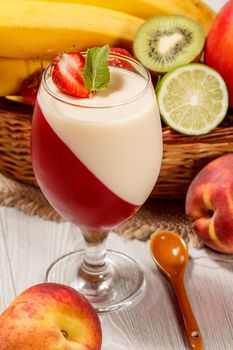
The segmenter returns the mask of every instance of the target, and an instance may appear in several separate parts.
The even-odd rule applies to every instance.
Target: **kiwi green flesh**
[[[205,41],[205,33],[201,26],[195,21],[187,17],[175,15],[173,16],[163,16],[153,17],[147,21],[141,26],[136,34],[133,47],[134,53],[140,62],[152,72],[160,73],[164,73],[181,65],[195,61],[197,57],[199,57],[203,49]]]

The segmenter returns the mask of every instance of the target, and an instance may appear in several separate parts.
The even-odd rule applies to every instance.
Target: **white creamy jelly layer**
[[[55,87],[50,77],[47,81],[47,86],[60,98],[69,102],[70,104],[59,101],[46,92],[42,84],[38,96],[39,105],[47,121],[59,137],[95,176],[116,195],[128,202],[137,205],[141,205],[149,195],[153,188],[160,170],[162,154],[162,144],[161,123],[154,91],[152,85],[146,88],[146,79],[135,73],[119,68],[111,67],[110,71],[111,75],[110,84],[106,90],[86,99],[78,99],[64,94]],[[135,95],[141,95],[135,99]],[[104,106],[112,106],[107,108]]]

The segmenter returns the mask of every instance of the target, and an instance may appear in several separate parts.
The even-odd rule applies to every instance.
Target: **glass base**
[[[105,274],[101,275],[101,271],[98,271],[98,275],[94,276],[89,280],[85,277],[88,276],[82,266],[84,257],[84,250],[80,250],[68,254],[60,258],[51,265],[50,266],[46,274],[46,281],[60,283],[68,285],[74,288],[83,294],[90,302],[98,313],[107,313],[118,310],[137,302],[141,299],[145,290],[146,284],[143,272],[139,265],[131,258],[121,253],[110,250],[107,250],[107,256],[106,260],[107,270],[105,266]]]

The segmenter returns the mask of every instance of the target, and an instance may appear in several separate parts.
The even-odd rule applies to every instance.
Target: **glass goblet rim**
[[[146,83],[142,90],[134,96],[121,102],[108,105],[92,105],[90,106],[83,104],[71,102],[70,97],[60,96],[55,92],[51,90],[47,83],[47,79],[51,76],[52,69],[54,65],[53,63],[48,66],[44,71],[42,77],[41,83],[46,92],[52,97],[61,102],[65,104],[70,105],[76,107],[88,109],[106,109],[123,106],[131,103],[137,100],[146,94],[151,85],[151,76],[147,68],[145,67],[138,61],[133,58],[119,54],[115,53],[110,53],[109,58],[116,58],[130,63],[138,68],[137,73],[135,73],[145,78]],[[114,67],[114,68],[127,70],[126,68]],[[87,52],[80,52],[85,56]]]

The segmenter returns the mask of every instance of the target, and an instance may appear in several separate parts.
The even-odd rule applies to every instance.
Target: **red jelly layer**
[[[51,127],[45,118],[38,103],[37,103],[34,111],[32,127],[32,136],[31,145],[33,169],[39,185],[45,196],[55,209],[66,219],[84,229],[106,230],[114,227],[132,215],[139,207],[129,203],[121,199],[102,183],[78,158],[58,136]]]

